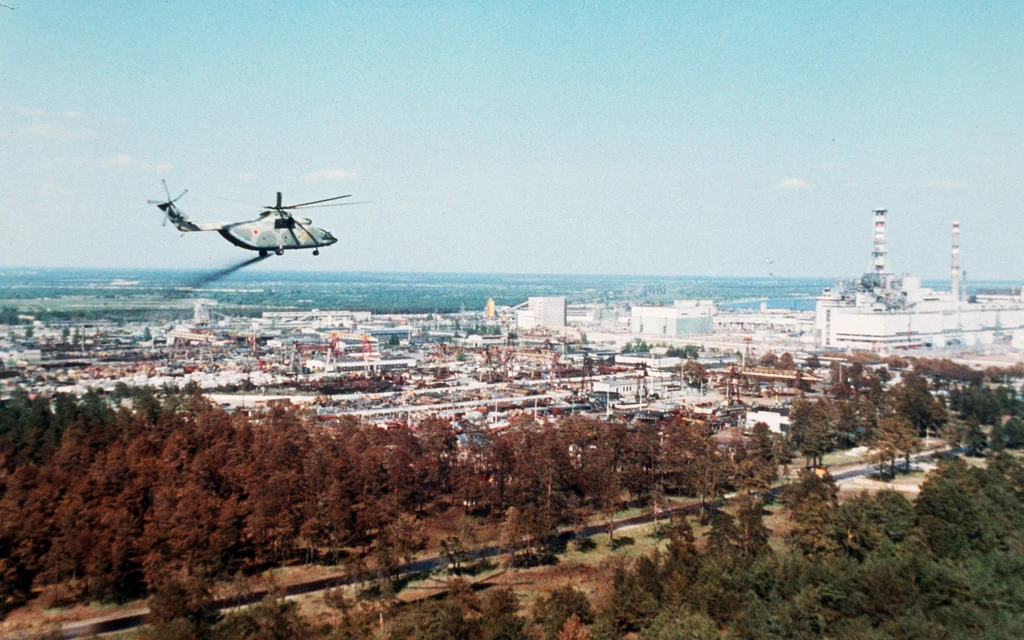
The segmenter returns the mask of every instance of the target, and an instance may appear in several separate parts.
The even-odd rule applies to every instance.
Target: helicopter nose
[[[326,245],[332,245],[338,242],[337,238],[336,238],[329,232],[325,231],[322,243]]]

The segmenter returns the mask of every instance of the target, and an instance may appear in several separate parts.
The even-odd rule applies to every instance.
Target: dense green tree
[[[812,404],[802,399],[797,399],[793,404],[790,414],[790,432],[793,440],[801,453],[807,460],[808,466],[819,466],[824,455],[832,448],[832,432],[830,410],[828,404],[821,398]]]
[[[519,614],[519,601],[512,588],[496,588],[483,595],[480,608],[482,625],[481,640],[528,640],[530,636],[527,630],[527,620]]]
[[[1003,426],[1003,431],[1004,443],[1007,448],[1014,449],[1024,448],[1024,419],[1015,416],[1009,419]]]
[[[861,560],[877,549],[887,540],[891,543],[900,543],[910,535],[915,525],[916,515],[912,504],[896,491],[882,491],[872,496],[866,492],[845,501],[837,507],[833,524],[837,543],[850,555]]]
[[[534,607],[534,621],[543,631],[546,637],[550,639],[557,638],[567,620],[574,616],[585,625],[594,622],[594,617],[590,601],[584,592],[570,586],[565,586],[554,590],[545,596],[541,596]]]
[[[943,404],[932,396],[925,379],[921,376],[913,372],[907,372],[900,383],[887,392],[886,402],[894,413],[910,421],[918,436],[923,437],[930,433],[937,433],[948,418]]]
[[[674,357],[692,360],[696,360],[700,354],[700,347],[693,345],[687,345],[683,347],[669,347],[666,352],[666,357]]]
[[[1019,473],[1021,464],[1004,458],[999,465],[1001,471],[970,468],[961,460],[944,461],[923,483],[915,505],[922,533],[934,554],[943,557],[962,557],[966,555],[988,553],[1005,547],[1008,541],[1019,537],[1019,527],[1024,520],[1019,498],[1012,498],[1005,479],[1006,475]]]
[[[613,597],[608,612],[614,621],[617,628],[622,633],[635,632],[647,626],[659,611],[659,594],[656,564],[650,559],[641,558],[635,568],[618,568],[613,574]],[[655,590],[650,589],[654,586]]]
[[[968,421],[965,437],[965,444],[967,445],[970,455],[979,456],[988,447],[988,438],[981,428],[977,418],[971,417]]]
[[[950,408],[958,412],[962,418],[968,420],[972,418],[977,419],[981,424],[994,425],[1006,414],[1015,415],[1021,415],[1021,403],[1017,398],[1016,393],[1009,387],[1003,386],[994,388],[978,383],[950,391]]]
[[[869,443],[877,423],[877,412],[875,406],[865,398],[836,402],[835,407],[836,416],[834,430],[837,446],[841,448],[848,448]]]
[[[622,349],[622,354],[629,354],[633,353],[638,354],[646,354],[650,352],[650,345],[640,338],[635,338],[634,340],[625,344]]]
[[[765,525],[763,517],[764,511],[764,504],[760,496],[745,495],[737,499],[737,523],[739,547],[743,557],[750,559],[758,557],[768,551],[768,543],[771,532]]]
[[[834,512],[838,503],[838,489],[834,480],[828,472],[820,473],[806,469],[801,469],[796,480],[786,486],[782,493],[782,501],[787,510],[789,518],[793,525],[791,539],[794,546],[806,554],[812,556],[826,555],[835,550],[837,546],[834,540]]]
[[[710,516],[710,528],[707,534],[706,547],[709,554],[720,562],[728,562],[738,559],[742,552],[741,534],[736,524],[736,518],[731,514],[722,510],[717,510]]]
[[[660,614],[637,636],[639,640],[719,640],[721,635],[715,622],[706,615],[689,611],[665,611]]]

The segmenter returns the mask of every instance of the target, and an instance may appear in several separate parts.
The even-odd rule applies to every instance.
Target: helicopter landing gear
[[[314,249],[312,253],[315,257],[316,256],[320,255],[319,249]]]
[[[275,254],[279,256],[285,255],[284,254],[284,249],[279,247],[275,250]]]
[[[262,250],[259,250],[259,257],[263,258],[267,257],[268,253],[268,251],[264,249],[260,249]]]

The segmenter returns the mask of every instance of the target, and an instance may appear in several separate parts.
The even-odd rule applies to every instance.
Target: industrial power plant
[[[883,352],[901,349],[924,348],[985,348],[1003,345],[1015,348],[1024,347],[1024,300],[1019,292],[967,295],[967,273],[959,267],[959,222],[952,222],[951,286],[947,292],[922,287],[920,277],[894,274],[889,270],[886,246],[887,209],[875,209],[874,214],[874,231],[871,270],[857,279],[840,281],[823,292],[816,302],[815,333],[821,347],[828,349],[847,349]]]

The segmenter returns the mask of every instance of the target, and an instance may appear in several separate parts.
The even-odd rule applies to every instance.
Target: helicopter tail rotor
[[[169,190],[167,186],[166,180],[162,180],[163,187],[167,197],[167,201],[153,200],[146,201],[150,204],[155,204],[165,215],[161,226],[165,226],[169,219],[180,231],[190,231],[201,230],[197,226],[188,219],[174,204],[188,192],[187,188],[176,197],[172,198]]]

